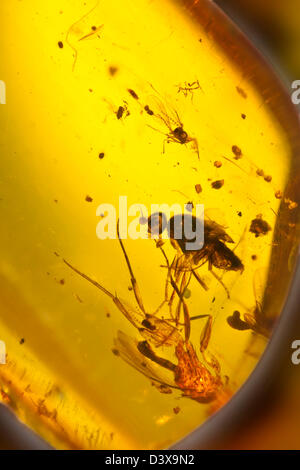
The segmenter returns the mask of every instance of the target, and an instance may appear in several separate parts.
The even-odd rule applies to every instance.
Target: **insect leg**
[[[119,220],[118,218],[117,227],[117,233],[120,245],[124,255],[126,262],[131,278],[131,282],[134,294],[137,302],[142,312],[146,315],[146,313],[140,293],[136,278],[135,277],[127,254],[123,243],[120,237],[119,230]]]
[[[177,255],[176,255],[173,260],[173,261],[169,270],[169,274],[170,282],[171,280],[172,275],[171,274],[171,270],[173,269],[175,273],[175,284],[179,282],[180,277],[182,273],[180,269],[178,267],[178,259]],[[171,284],[173,288],[172,294],[171,294],[168,305],[169,305],[170,316],[173,318],[173,314],[172,309],[173,303],[175,296],[175,290],[171,282]]]
[[[168,300],[168,288],[170,276],[170,268],[169,261],[165,252],[161,245],[157,246],[159,247],[166,261],[168,270],[165,284],[165,296],[163,301],[155,311],[152,315],[156,315],[163,306]]]
[[[172,275],[170,276],[171,284],[181,301],[183,306],[184,319],[185,337],[186,342],[188,342],[190,335],[191,328],[190,323],[190,317],[189,313],[188,308],[182,294],[181,293],[178,288],[178,287],[173,278]],[[179,322],[175,323],[178,324],[178,323]]]
[[[212,316],[208,314],[208,319],[200,337],[200,351],[206,363],[212,367],[216,372],[219,376],[220,370],[220,365],[218,360],[211,354],[209,354],[210,358],[208,361],[206,354],[207,350],[211,336],[212,326]]]
[[[209,269],[211,273],[218,281],[222,286],[226,292],[227,294],[228,299],[230,299],[230,294],[228,289],[224,283],[223,282],[221,278],[214,272],[210,263],[209,264]]]
[[[195,270],[192,270],[192,273],[193,275],[199,283],[203,288],[204,290],[208,291],[208,287]]]
[[[203,353],[207,348],[210,340],[212,327],[212,316],[210,315],[208,315],[208,319],[205,326],[202,331],[200,338],[200,352]]]
[[[199,148],[197,139],[195,138],[190,138],[191,143],[192,141],[193,147],[194,149],[197,154],[198,160],[200,160]]]
[[[127,319],[132,324],[137,328],[139,328],[139,324],[135,321],[133,317],[128,310],[118,298],[105,288],[99,284],[99,283],[80,271],[69,263],[64,259],[64,263],[71,269],[79,275],[85,279],[99,289],[109,297],[110,297],[117,307],[124,315]]]
[[[187,273],[188,272],[184,271],[182,276],[180,288],[180,296],[177,307],[176,312],[176,321],[179,322],[180,316],[181,307],[182,303],[182,299],[185,291],[189,284],[191,279],[191,273],[188,274],[188,280],[187,277]]]

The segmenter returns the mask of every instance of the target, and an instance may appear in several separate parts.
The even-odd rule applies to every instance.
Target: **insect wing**
[[[174,128],[182,128],[183,125],[176,110],[172,106],[168,104],[163,102],[163,100],[156,96],[152,95],[148,98],[149,106],[154,112],[154,116],[162,122],[168,128],[169,132],[173,132]]]
[[[169,377],[167,371],[157,366],[151,361],[147,359],[144,355],[139,352],[138,347],[138,341],[132,338],[121,331],[118,331],[118,334],[114,341],[115,348],[122,359],[126,362],[132,367],[147,377],[151,380],[167,386],[173,388],[178,388],[175,384],[170,372]]]

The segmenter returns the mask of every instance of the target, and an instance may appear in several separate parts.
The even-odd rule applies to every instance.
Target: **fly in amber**
[[[224,288],[229,299],[230,295],[228,289],[225,285],[220,277],[213,271],[213,267],[225,271],[238,271],[243,272],[244,266],[241,260],[231,249],[227,247],[226,243],[233,243],[232,239],[221,225],[212,220],[204,220],[204,244],[201,243],[197,248],[197,240],[195,235],[188,239],[185,235],[184,225],[188,222],[191,227],[197,227],[196,217],[190,214],[178,215],[171,217],[168,223],[165,214],[157,213],[150,216],[148,220],[148,233],[160,234],[167,228],[169,234],[170,242],[177,252],[169,268],[174,272],[175,282],[181,284],[181,292],[183,293],[190,281],[192,274],[206,291],[208,287],[198,274],[197,270],[206,263],[208,263],[208,269],[221,284]],[[182,238],[175,238],[175,227],[181,226]],[[189,243],[195,243],[195,249],[187,249]],[[160,241],[159,245],[161,249],[162,241]]]

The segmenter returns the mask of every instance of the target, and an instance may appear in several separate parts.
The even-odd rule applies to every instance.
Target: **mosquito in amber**
[[[200,337],[200,350],[201,360],[198,356],[194,347],[190,341],[185,341],[180,337],[175,347],[176,363],[156,354],[148,341],[138,341],[119,331],[115,343],[114,353],[151,380],[161,393],[171,393],[173,388],[181,391],[183,397],[187,397],[201,403],[209,403],[216,399],[220,393],[224,388],[224,383],[221,377],[221,368],[218,360],[211,354],[207,352],[212,329],[212,317],[209,315]]]
[[[165,143],[176,143],[184,145],[191,144],[194,151],[197,153],[198,159],[200,159],[199,151],[198,142],[196,138],[189,135],[184,128],[184,124],[180,118],[178,113],[173,107],[169,106],[168,107],[157,97],[152,97],[153,103],[151,107],[153,114],[152,116],[158,119],[164,126],[166,129],[165,133],[149,125],[150,128],[161,133],[165,135],[166,139],[165,137],[163,148],[163,153],[165,153]]]

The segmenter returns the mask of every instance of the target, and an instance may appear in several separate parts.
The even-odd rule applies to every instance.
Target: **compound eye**
[[[148,233],[152,235],[161,235],[164,230],[166,229],[167,225],[167,220],[166,215],[161,212],[151,214],[148,219]]]

